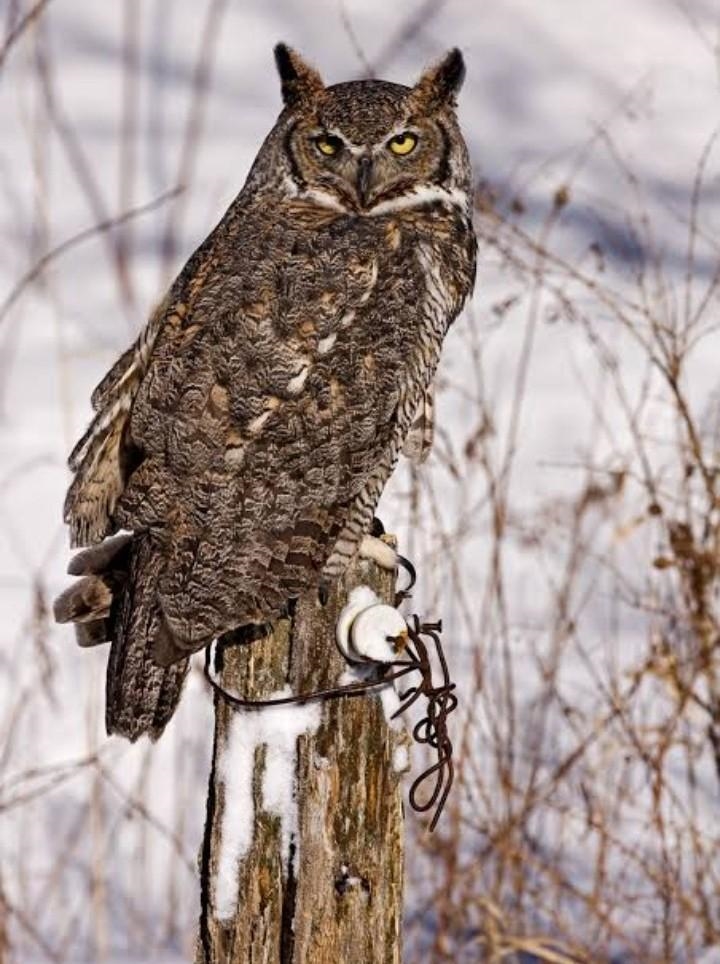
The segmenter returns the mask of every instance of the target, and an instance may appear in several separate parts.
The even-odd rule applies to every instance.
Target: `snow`
[[[299,855],[297,847],[298,836],[297,813],[295,797],[295,768],[297,741],[304,734],[312,735],[320,725],[321,707],[319,702],[312,702],[305,705],[268,708],[261,711],[260,737],[267,747],[262,787],[263,806],[269,812],[281,818],[282,854],[290,856],[290,843],[295,840],[296,845],[293,855],[293,861],[297,861]],[[289,688],[278,693],[278,696],[291,695]]]
[[[346,864],[341,864],[340,869],[340,873],[336,881],[335,886],[340,893],[344,893],[348,890],[355,890],[365,901],[369,900],[369,890],[366,880],[364,883],[363,878],[353,873],[351,868]]]
[[[284,873],[298,858],[298,832],[295,778],[297,742],[301,735],[314,733],[320,722],[320,707],[317,702],[248,710],[234,709],[226,740],[217,761],[218,774],[223,790],[223,807],[220,828],[220,844],[214,894],[216,915],[220,921],[232,918],[237,904],[239,890],[238,877],[241,862],[252,846],[255,815],[253,797],[253,774],[256,750],[262,746],[266,749],[261,781],[261,796],[263,810],[280,818],[281,848]],[[293,694],[288,687],[269,695],[268,699],[282,698]]]
[[[404,730],[404,725],[401,718],[395,715],[399,709],[401,704],[400,699],[396,688],[396,684],[394,681],[379,689],[379,693],[382,705],[384,716],[389,727],[398,732]],[[407,685],[412,678],[412,674],[409,674],[401,680]]]
[[[696,964],[720,964],[720,946],[714,945],[701,951],[700,955],[697,959]]]
[[[393,750],[393,768],[394,772],[401,774],[409,771],[411,767],[409,746],[402,744],[397,744]]]
[[[214,893],[215,912],[219,920],[228,920],[233,916],[238,900],[238,882],[239,864],[251,847],[253,836],[254,806],[252,781],[257,734],[245,726],[247,714],[239,711],[233,714],[228,731],[227,742],[221,753],[218,763],[218,773],[223,789],[223,808],[220,832],[221,844],[218,857]]]

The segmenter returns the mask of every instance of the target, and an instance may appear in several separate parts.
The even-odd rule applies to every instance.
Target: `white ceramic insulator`
[[[355,654],[361,658],[384,663],[398,659],[398,647],[394,640],[398,637],[407,637],[407,624],[395,607],[385,604],[377,603],[362,610],[353,620],[350,627],[350,642]]]
[[[356,658],[351,651],[350,634],[352,624],[356,617],[364,610],[379,603],[379,598],[369,586],[359,586],[351,591],[348,601],[338,617],[336,628],[336,637],[339,648],[348,659]]]

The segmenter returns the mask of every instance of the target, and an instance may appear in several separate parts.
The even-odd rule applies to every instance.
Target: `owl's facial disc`
[[[304,193],[319,203],[348,213],[373,214],[373,209],[388,210],[388,206],[408,207],[442,191],[449,195],[468,179],[467,151],[457,125],[455,102],[465,72],[462,56],[458,50],[451,50],[441,62],[425,71],[413,88],[378,80],[354,81],[325,87],[318,74],[293,52],[280,45],[276,51],[286,109],[282,145],[293,193]]]
[[[404,117],[383,132],[372,132],[372,139],[360,139],[354,130],[343,130],[342,126],[318,126],[316,117],[307,127],[302,121],[293,129],[288,145],[292,156],[297,186],[320,190],[345,209],[359,213],[370,213],[375,205],[389,199],[411,194],[421,186],[437,182],[438,177],[448,177],[448,145],[440,122],[434,119]]]

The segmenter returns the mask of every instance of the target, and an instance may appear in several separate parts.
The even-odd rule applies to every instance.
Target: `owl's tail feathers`
[[[168,666],[159,666],[154,657],[154,649],[167,631],[157,601],[157,592],[162,560],[146,534],[117,536],[76,555],[70,563],[69,573],[82,577],[56,600],[53,611],[57,622],[75,622],[77,640],[80,646],[93,646],[107,641],[111,643],[106,682],[106,727],[108,734],[118,734],[134,742],[144,734],[156,741],[172,716],[180,698],[189,663],[187,656]]]
[[[114,632],[107,672],[106,695],[106,727],[109,734],[117,733],[133,741],[145,733],[155,740],[160,736],[177,707],[189,666],[188,657],[181,659],[169,666],[159,666],[154,657],[157,640],[168,631],[158,601],[158,591],[163,559],[156,546],[152,545],[149,534],[137,534],[133,539],[128,578],[114,608]]]

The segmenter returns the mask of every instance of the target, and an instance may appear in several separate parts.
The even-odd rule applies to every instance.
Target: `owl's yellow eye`
[[[338,137],[328,134],[324,134],[315,138],[315,143],[318,150],[325,156],[332,156],[337,155],[342,148],[343,144],[342,140]]]
[[[391,152],[397,155],[402,156],[407,155],[412,152],[416,145],[418,140],[417,136],[408,131],[397,135],[390,139],[388,146]]]

